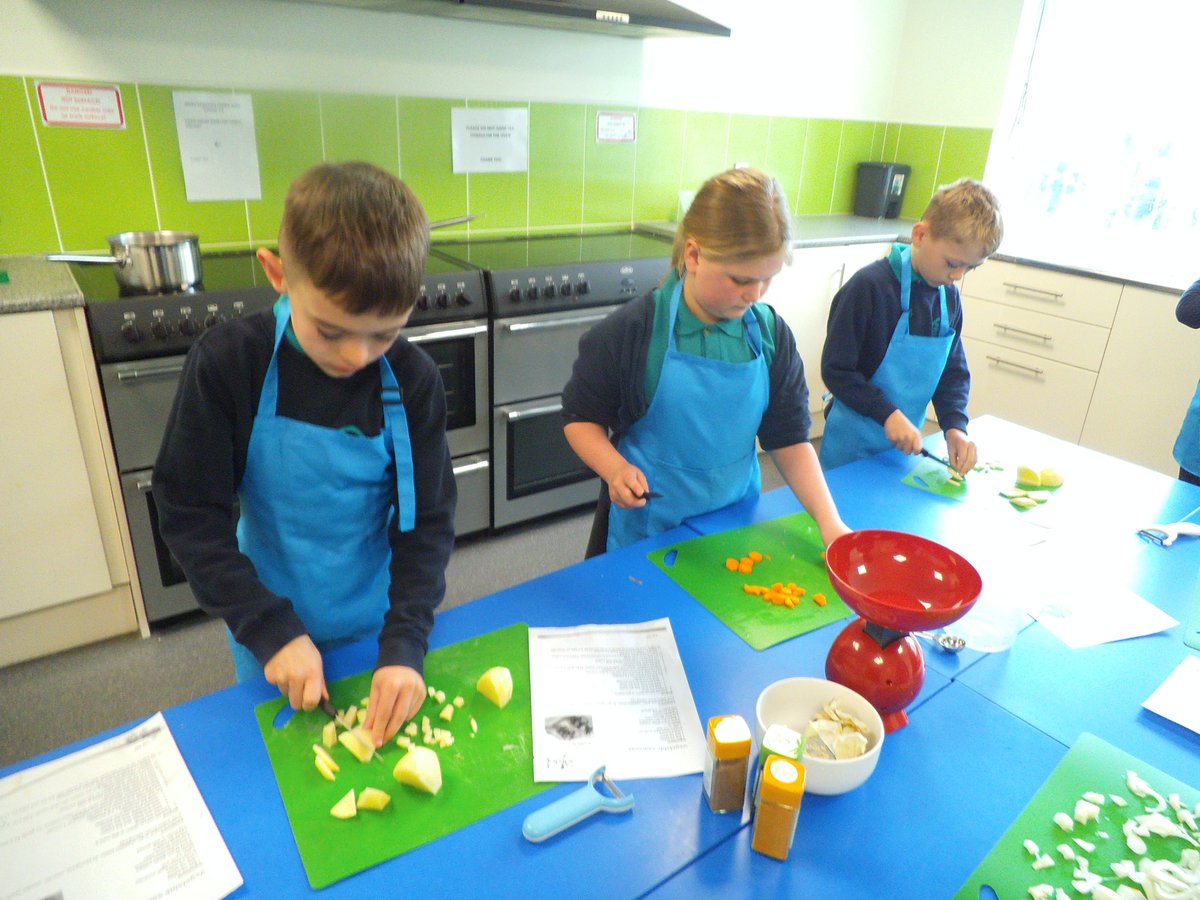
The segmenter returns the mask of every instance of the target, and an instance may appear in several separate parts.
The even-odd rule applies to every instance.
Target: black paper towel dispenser
[[[854,211],[855,215],[869,217],[898,218],[911,170],[909,165],[897,163],[864,162],[858,164]]]

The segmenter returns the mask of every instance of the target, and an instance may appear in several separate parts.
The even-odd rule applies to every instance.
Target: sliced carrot
[[[783,587],[782,583],[778,582],[771,585],[773,591],[777,592],[782,591]]]
[[[821,593],[815,593],[812,598],[815,603],[819,606],[823,607],[827,604],[827,600],[825,596]]]
[[[727,558],[725,561],[725,569],[732,571],[737,571],[739,566],[738,560],[733,558]]]
[[[794,594],[798,597],[803,597],[806,593],[806,589],[802,587],[797,587]]]
[[[760,562],[763,558],[763,554],[755,550],[750,550],[747,555],[753,562]]]
[[[748,560],[742,560],[738,566],[738,571],[744,574],[750,574],[753,570],[753,564]]]

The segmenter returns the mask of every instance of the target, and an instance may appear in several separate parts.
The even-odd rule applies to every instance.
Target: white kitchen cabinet
[[[834,296],[849,277],[862,267],[886,254],[891,245],[887,242],[798,248],[793,249],[793,261],[777,275],[764,299],[782,316],[794,333],[799,353],[803,362],[809,393],[809,408],[813,415],[812,436],[818,436],[823,430],[824,419],[820,412],[823,406],[821,398],[826,389],[821,376],[821,355],[825,339],[829,309]]]
[[[1069,274],[1045,268],[992,260],[965,276],[962,287],[964,310],[964,346],[972,376],[969,412],[972,418],[990,413],[1076,443],[1080,441],[1121,295],[1121,283]]]
[[[137,612],[131,580],[130,549],[117,487],[82,309],[7,313],[0,318],[0,541],[0,666],[145,627]]]
[[[1200,332],[1180,324],[1174,316],[1179,293],[1125,285],[1081,438],[1083,445],[1175,476],[1179,471],[1171,452],[1181,423],[1200,376]]]

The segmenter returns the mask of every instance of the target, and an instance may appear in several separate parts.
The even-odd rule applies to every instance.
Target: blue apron
[[[1173,449],[1174,458],[1183,469],[1195,475],[1200,475],[1200,385],[1199,383],[1190,403]]]
[[[240,515],[237,531],[240,550],[251,559],[264,586],[289,600],[316,645],[323,648],[379,633],[389,606],[391,550],[387,528],[395,511],[392,497],[399,497],[399,530],[408,531],[415,527],[415,494],[410,437],[400,388],[386,357],[380,357],[384,426],[379,436],[367,437],[276,415],[279,393],[278,350],[290,320],[290,303],[285,296],[278,305],[274,349],[262,389],[248,448],[246,467],[239,491]],[[229,635],[238,681],[261,676],[264,670],[252,653]],[[395,495],[390,480],[394,463]]]
[[[643,470],[651,489],[663,495],[636,509],[610,508],[607,550],[612,550],[679,525],[685,518],[717,509],[761,492],[761,481],[755,439],[769,400],[769,374],[763,353],[759,322],[751,308],[742,317],[746,338],[754,358],[746,362],[731,362],[679,352],[676,347],[675,329],[683,283],[680,279],[671,295],[669,313],[670,331],[660,379],[646,414],[620,440],[617,448],[628,461]]]
[[[879,388],[918,429],[924,421],[926,409],[941,378],[956,335],[949,325],[944,285],[939,287],[940,311],[940,333],[935,336],[919,336],[910,334],[911,248],[907,246],[900,249],[900,302],[902,311],[883,359],[869,383]],[[870,456],[892,447],[881,424],[835,399],[826,421],[819,456],[823,468],[829,469]]]

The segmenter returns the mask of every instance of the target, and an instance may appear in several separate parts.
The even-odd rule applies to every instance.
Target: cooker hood
[[[697,35],[728,37],[731,29],[668,0],[295,0],[305,2],[388,12],[397,12],[470,19],[546,28],[557,28],[630,37]]]

